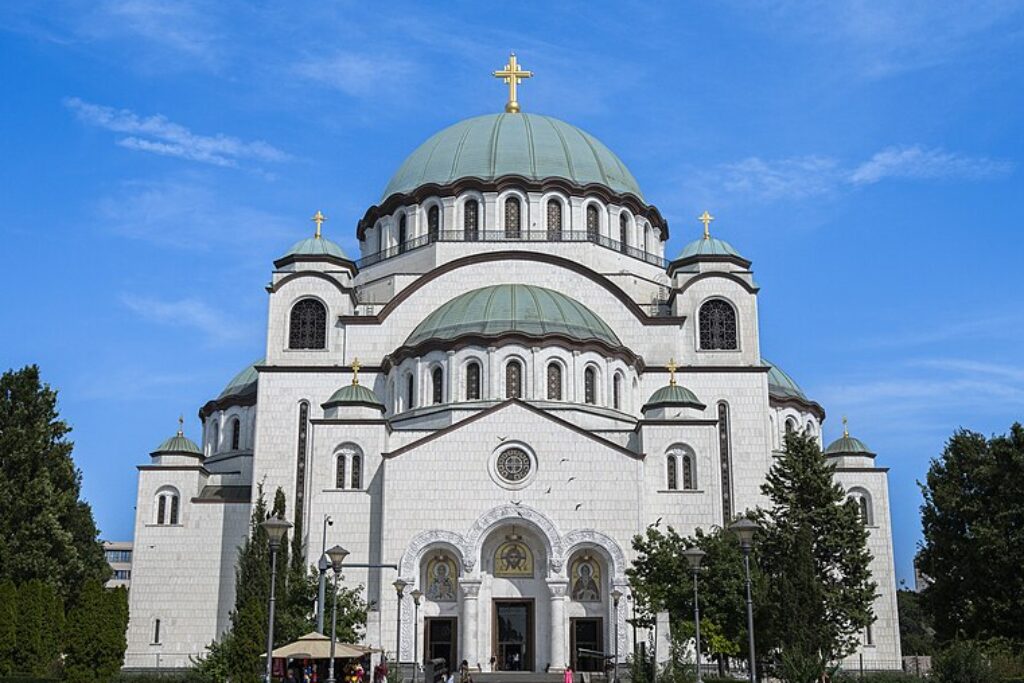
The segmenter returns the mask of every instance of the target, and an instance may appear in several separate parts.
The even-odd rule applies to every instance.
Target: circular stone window
[[[508,489],[519,489],[527,487],[536,475],[537,465],[536,457],[527,445],[519,443],[505,443],[501,449],[493,453],[489,463],[489,469],[492,479],[499,485]]]

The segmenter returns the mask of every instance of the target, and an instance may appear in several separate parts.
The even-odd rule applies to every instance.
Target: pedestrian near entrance
[[[571,665],[566,666],[564,676],[564,683],[574,683],[574,672]]]

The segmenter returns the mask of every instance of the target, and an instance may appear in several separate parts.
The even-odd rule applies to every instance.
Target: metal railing
[[[558,231],[554,230],[532,231],[464,231],[444,231],[432,232],[362,258],[355,262],[358,267],[363,268],[398,256],[436,242],[498,242],[505,243],[572,242],[576,243],[589,242],[638,260],[663,268],[667,266],[668,261],[660,256],[598,234],[586,231]]]

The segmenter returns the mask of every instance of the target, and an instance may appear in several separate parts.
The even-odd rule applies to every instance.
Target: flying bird
[[[575,510],[578,511],[582,507],[583,503],[578,503],[577,505],[576,503]]]
[[[506,436],[498,436],[497,439],[501,442],[505,441],[508,437]]]
[[[546,489],[545,494],[550,494],[552,490],[552,487],[550,486]]]
[[[560,464],[564,462],[568,462],[569,460],[569,458],[563,457],[559,462]]]
[[[576,478],[574,475],[567,480],[567,482],[571,482],[575,480]]]
[[[659,517],[652,526],[657,527],[659,526],[662,520],[662,517]]]

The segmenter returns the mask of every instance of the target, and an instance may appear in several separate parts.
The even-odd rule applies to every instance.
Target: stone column
[[[455,351],[449,350],[447,353],[447,361],[446,376],[447,384],[446,391],[443,403],[453,403],[457,401],[456,392],[456,364],[454,360]]]
[[[468,662],[471,667],[475,667],[479,660],[477,645],[478,639],[478,596],[481,583],[480,580],[461,580],[460,585],[462,593],[461,616],[459,627],[461,639],[460,657]],[[453,662],[452,666],[457,667],[460,662]]]
[[[547,580],[550,593],[550,656],[551,672],[559,672],[564,671],[570,660],[566,642],[567,626],[565,616],[565,602],[568,589],[568,580],[559,578]]]
[[[501,384],[498,376],[499,370],[495,352],[497,347],[487,347],[487,354],[488,367],[487,378],[487,390],[486,395],[482,397],[489,400],[502,400],[503,396],[499,395]]]

